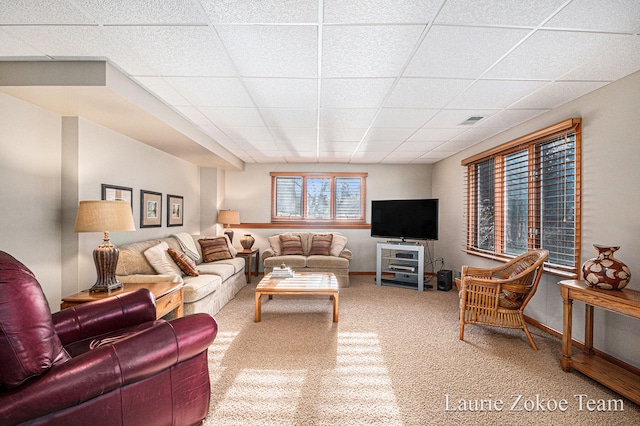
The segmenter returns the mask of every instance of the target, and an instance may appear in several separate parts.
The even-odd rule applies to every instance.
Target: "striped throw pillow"
[[[333,236],[332,234],[314,234],[312,237],[311,247],[310,250],[309,255],[321,255],[326,256],[330,255],[331,248],[332,244]]]
[[[225,237],[217,237],[213,238],[203,239],[198,240],[202,250],[203,258],[203,262],[213,262],[218,260],[231,259],[233,258],[231,254]]]
[[[199,276],[199,272],[197,271],[195,262],[185,254],[181,252],[176,251],[172,248],[168,248],[168,252],[177,265],[178,265],[184,274],[190,276]]]
[[[304,255],[303,251],[301,239],[299,235],[281,234],[279,237],[281,245],[281,251],[282,255]]]

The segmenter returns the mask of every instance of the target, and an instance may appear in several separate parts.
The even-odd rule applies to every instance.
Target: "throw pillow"
[[[347,238],[343,235],[334,233],[331,246],[330,255],[333,256],[339,257],[342,252],[345,248],[347,243]]]
[[[275,256],[280,256],[281,254],[281,246],[280,242],[279,235],[273,235],[268,238],[268,240],[270,244],[270,246],[273,251]]]
[[[218,237],[203,239],[198,240],[202,250],[204,262],[212,262],[220,260],[229,259],[233,258],[229,249],[228,242],[227,244],[228,238],[224,237]]]
[[[282,255],[304,255],[301,239],[299,235],[286,234],[282,234],[279,236],[281,247]]]
[[[318,255],[329,256],[330,254],[331,246],[333,238],[333,234],[314,234],[312,237],[311,247],[310,250],[309,255]]]
[[[181,276],[182,274],[181,270],[168,253],[169,245],[164,241],[144,251],[144,255],[156,272],[157,274],[164,275],[176,275]]]
[[[169,247],[168,252],[169,254],[185,275],[194,276],[200,276],[196,268],[196,265],[194,261],[184,253],[176,251]]]

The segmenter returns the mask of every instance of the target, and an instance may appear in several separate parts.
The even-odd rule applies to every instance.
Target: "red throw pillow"
[[[303,251],[301,239],[299,235],[281,234],[279,237],[281,244],[281,249],[282,255],[304,255]]]
[[[329,256],[330,254],[332,244],[333,236],[332,234],[314,234],[312,237],[312,241],[310,250],[309,255],[318,255]]]
[[[218,260],[231,259],[234,257],[231,254],[225,237],[216,237],[214,238],[200,239],[199,243],[201,247],[203,256],[203,262],[213,262]]]
[[[177,265],[178,265],[184,274],[191,276],[199,276],[199,272],[197,271],[195,262],[185,254],[181,252],[178,252],[171,248],[168,248],[168,252]]]

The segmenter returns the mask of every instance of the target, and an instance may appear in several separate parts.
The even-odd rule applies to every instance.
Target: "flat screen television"
[[[373,200],[371,206],[371,237],[399,239],[403,241],[407,239],[428,240],[438,240],[438,199],[409,199],[405,200]]]

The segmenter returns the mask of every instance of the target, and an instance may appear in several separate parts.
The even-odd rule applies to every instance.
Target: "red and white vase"
[[[598,252],[598,256],[585,262],[582,267],[583,276],[589,286],[602,289],[615,290],[619,290],[625,287],[629,283],[631,276],[630,270],[627,265],[615,258],[612,254],[621,247],[614,247],[598,245],[593,246]]]

